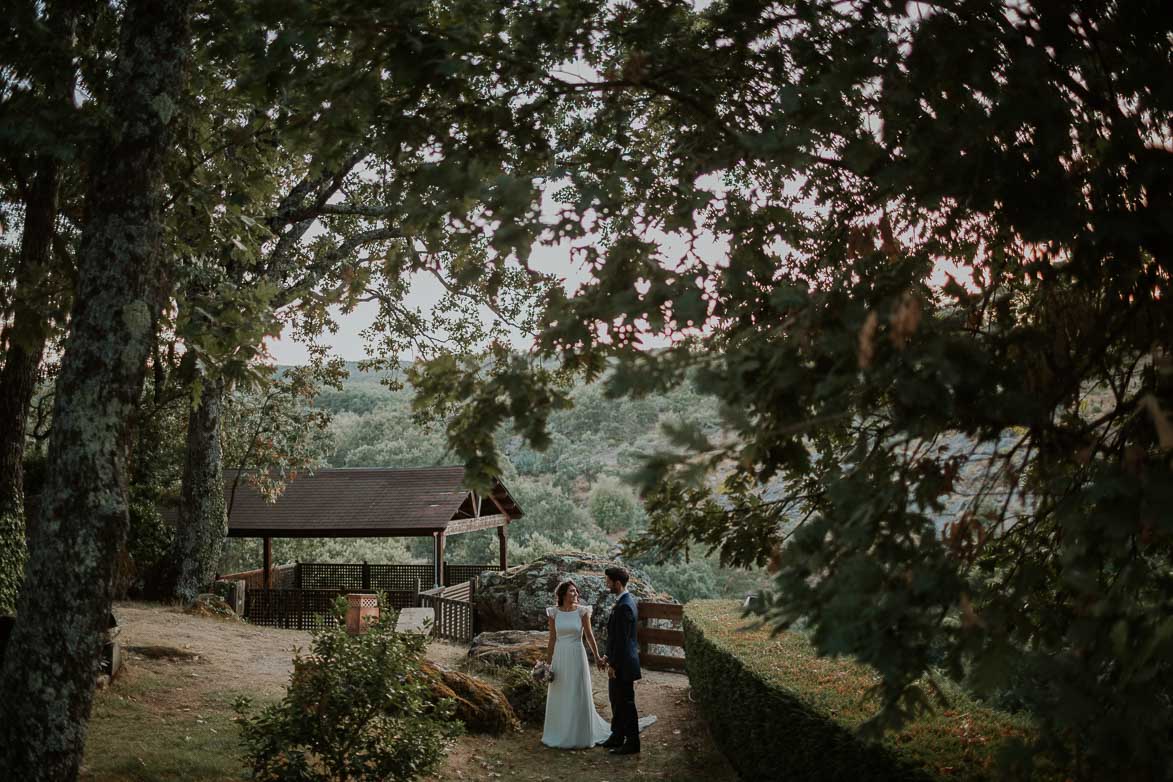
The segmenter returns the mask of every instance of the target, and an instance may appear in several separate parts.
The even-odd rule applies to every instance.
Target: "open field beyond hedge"
[[[850,734],[877,711],[877,703],[864,695],[878,683],[878,677],[867,667],[843,658],[819,658],[802,632],[785,632],[775,636],[766,628],[748,629],[752,621],[742,617],[740,605],[731,601],[693,601],[686,606],[686,625],[690,625],[689,672],[704,711],[728,708],[730,713],[741,713],[754,724],[723,733],[714,725],[717,741],[736,764],[762,746],[771,747],[779,778],[818,778],[820,762],[840,763],[845,753],[839,750],[821,759],[811,748],[823,744],[844,750],[846,742],[857,743]],[[983,706],[949,683],[942,685],[950,704],[905,726],[902,730],[886,735],[878,747],[866,747],[859,757],[880,778],[898,778],[907,773],[950,780],[998,780],[997,753],[1004,741],[1030,737],[1032,729],[1029,720]],[[721,680],[721,687],[704,688],[698,677]],[[698,632],[712,648],[694,648]],[[770,756],[759,756],[758,773],[770,762]],[[825,773],[845,771],[846,766],[823,769]],[[739,746],[742,735],[755,746]],[[769,712],[751,716],[756,707]],[[811,763],[810,775],[799,770]],[[706,698],[729,702],[708,704]]]

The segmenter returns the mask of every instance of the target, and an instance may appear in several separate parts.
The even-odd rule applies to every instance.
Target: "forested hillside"
[[[557,549],[574,549],[597,553],[617,553],[623,538],[640,534],[647,522],[642,503],[623,478],[638,466],[640,455],[667,448],[663,425],[689,424],[714,434],[719,426],[715,402],[686,388],[638,399],[607,400],[598,384],[576,386],[572,392],[574,408],[555,413],[550,422],[551,445],[543,451],[534,451],[507,430],[496,433],[501,449],[508,456],[503,479],[527,514],[510,528],[510,562],[521,563]],[[340,389],[324,388],[314,400],[314,408],[330,415],[329,435],[322,443],[319,464],[326,467],[412,467],[459,463],[446,449],[442,420],[421,420],[411,410],[411,389],[389,390],[380,374],[364,372],[352,363]],[[696,551],[663,564],[640,558],[631,562],[647,572],[655,585],[683,601],[697,597],[741,596],[763,583],[763,573],[721,568],[715,558]],[[383,562],[428,561],[431,556],[431,540],[364,539],[274,541],[276,561],[358,561]],[[497,545],[494,530],[452,537],[448,543],[448,561],[455,563],[495,562]],[[221,562],[221,572],[254,567],[260,558],[258,540],[229,540]]]

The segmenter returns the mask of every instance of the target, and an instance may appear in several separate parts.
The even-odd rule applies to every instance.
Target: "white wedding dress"
[[[567,749],[590,747],[610,737],[610,724],[598,715],[593,701],[591,675],[586,650],[582,640],[584,616],[590,620],[591,606],[579,606],[576,610],[564,611],[551,607],[547,609],[547,614],[555,619],[556,642],[552,660],[553,681],[549,684],[542,741],[546,746]]]

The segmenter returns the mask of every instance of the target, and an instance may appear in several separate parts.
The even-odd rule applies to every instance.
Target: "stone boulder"
[[[479,633],[473,640],[468,654],[470,658],[482,664],[499,667],[509,667],[520,666],[528,669],[545,658],[548,641],[548,631],[507,630]]]
[[[496,687],[474,677],[454,671],[445,670],[425,660],[421,666],[422,672],[427,676],[432,694],[436,699],[452,699],[456,705],[456,717],[463,722],[470,733],[497,735],[519,728],[520,724],[518,718],[504,693]]]
[[[195,615],[229,620],[239,622],[244,621],[234,610],[222,596],[212,593],[201,593],[195,599],[186,609],[187,613]]]
[[[631,577],[627,589],[639,600],[662,602],[675,602],[671,597],[655,590],[646,575],[620,562],[580,552],[561,552],[548,555],[530,564],[512,567],[502,572],[484,572],[478,578],[476,588],[476,606],[482,631],[547,629],[546,607],[555,605],[554,591],[560,582],[568,578],[573,580],[579,592],[580,603],[593,606],[592,624],[600,647],[605,643],[605,625],[616,598],[606,590],[604,570],[614,565],[628,568]]]

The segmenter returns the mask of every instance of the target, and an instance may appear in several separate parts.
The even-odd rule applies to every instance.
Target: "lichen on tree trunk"
[[[130,420],[140,398],[154,321],[162,305],[166,269],[160,250],[164,157],[171,143],[170,126],[190,58],[192,0],[133,0],[125,5],[121,43],[115,72],[111,137],[94,149],[79,260],[77,295],[72,311],[70,336],[61,362],[48,455],[48,473],[31,539],[25,583],[18,601],[18,617],[0,673],[0,766],[7,778],[25,780],[71,780],[77,777],[94,690],[97,664],[111,602],[114,559],[128,532],[125,475]]]
[[[43,339],[33,345],[8,344],[3,371],[0,375],[0,613],[10,613],[15,610],[16,599],[23,579],[27,556],[24,505],[23,464],[28,410],[35,387],[44,344]]]
[[[182,491],[172,558],[177,575],[173,590],[174,597],[190,602],[214,577],[222,542],[227,532],[227,523],[220,435],[222,416],[224,385],[221,379],[205,379],[198,401],[189,412]]]

